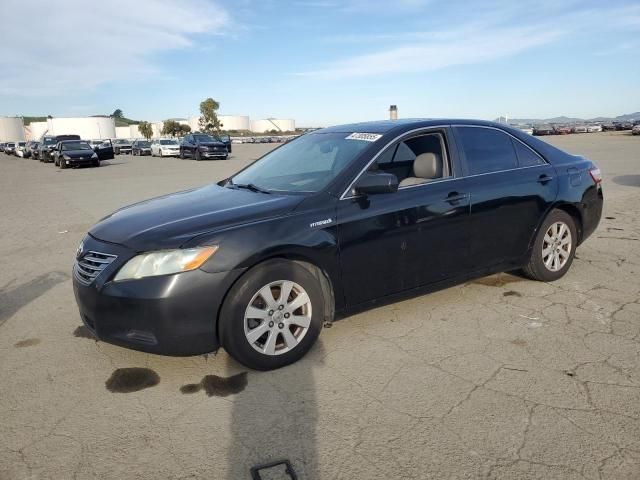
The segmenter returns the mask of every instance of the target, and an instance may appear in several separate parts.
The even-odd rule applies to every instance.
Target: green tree
[[[111,116],[119,119],[124,117],[123,111],[120,109],[116,109],[112,114]]]
[[[179,135],[182,136],[187,134],[191,132],[191,128],[189,125],[185,124],[178,124],[179,126]]]
[[[161,133],[164,135],[168,135],[174,137],[180,134],[181,129],[180,125],[177,121],[173,120],[165,120],[163,123],[163,127]]]
[[[201,131],[210,134],[217,134],[223,126],[217,116],[217,111],[220,106],[218,102],[211,98],[208,98],[200,103],[200,111],[201,115],[199,119],[199,123]]]
[[[138,124],[138,129],[141,134],[148,140],[153,136],[153,130],[152,126],[149,122],[143,121]]]

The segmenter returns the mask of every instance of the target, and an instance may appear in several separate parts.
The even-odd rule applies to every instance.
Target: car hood
[[[288,213],[303,199],[299,196],[268,194],[223,187],[214,184],[200,188],[179,192],[148,200],[123,208],[104,218],[89,231],[90,235],[100,240],[126,246],[138,252],[179,247],[192,238],[224,228],[267,218],[275,217]]]
[[[61,153],[72,158],[85,157],[91,157],[95,152],[92,150],[65,150]]]

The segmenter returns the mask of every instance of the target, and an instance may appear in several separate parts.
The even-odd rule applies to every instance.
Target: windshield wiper
[[[240,184],[234,183],[230,181],[229,183],[233,186],[239,188],[241,188],[256,192],[267,194],[271,194],[271,192],[256,185],[252,183],[244,184]]]

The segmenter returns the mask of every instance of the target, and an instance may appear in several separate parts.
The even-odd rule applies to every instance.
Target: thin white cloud
[[[482,63],[518,54],[534,48],[556,43],[573,35],[583,35],[591,31],[598,34],[611,31],[632,32],[640,28],[640,6],[635,5],[613,8],[604,4],[599,8],[573,8],[564,10],[543,0],[542,11],[529,14],[530,5],[495,0],[488,8],[474,10],[472,20],[465,21],[464,16],[460,17],[451,28],[406,31],[382,30],[372,33],[337,35],[322,39],[326,43],[363,44],[374,44],[377,48],[373,51],[337,60],[313,69],[296,73],[300,76],[327,79],[335,79],[440,70],[449,67]],[[381,49],[379,44],[387,44],[386,48]]]
[[[0,95],[30,96],[35,95],[57,95],[90,89],[107,82],[145,78],[161,71],[153,61],[153,56],[166,51],[197,46],[196,39],[202,35],[221,34],[230,23],[230,18],[226,11],[214,3],[204,0],[103,0],[99,2],[80,0],[51,1],[47,0],[1,0],[0,5],[0,18],[4,19],[0,47],[0,56],[3,60],[3,67],[0,73]]]

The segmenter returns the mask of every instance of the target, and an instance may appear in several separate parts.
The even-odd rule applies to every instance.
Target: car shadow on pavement
[[[228,447],[227,457],[229,461],[227,479],[232,480],[251,478],[251,468],[288,460],[299,479],[313,480],[319,477],[318,458],[316,440],[316,427],[319,416],[313,367],[322,362],[323,352],[321,341],[319,341],[305,357],[294,364],[271,372],[250,372],[248,379],[249,388],[239,395],[235,396],[230,424],[232,429],[232,437]],[[262,479],[285,479],[294,478],[285,473],[284,464],[259,471]]]
[[[40,275],[30,281],[20,284],[14,284],[14,281],[8,283],[0,288],[0,326],[20,309],[39,297],[58,284],[67,280],[70,276],[64,272],[55,271]]]
[[[633,186],[640,187],[640,175],[620,175],[622,176],[617,176],[612,179],[614,183],[624,186]]]

